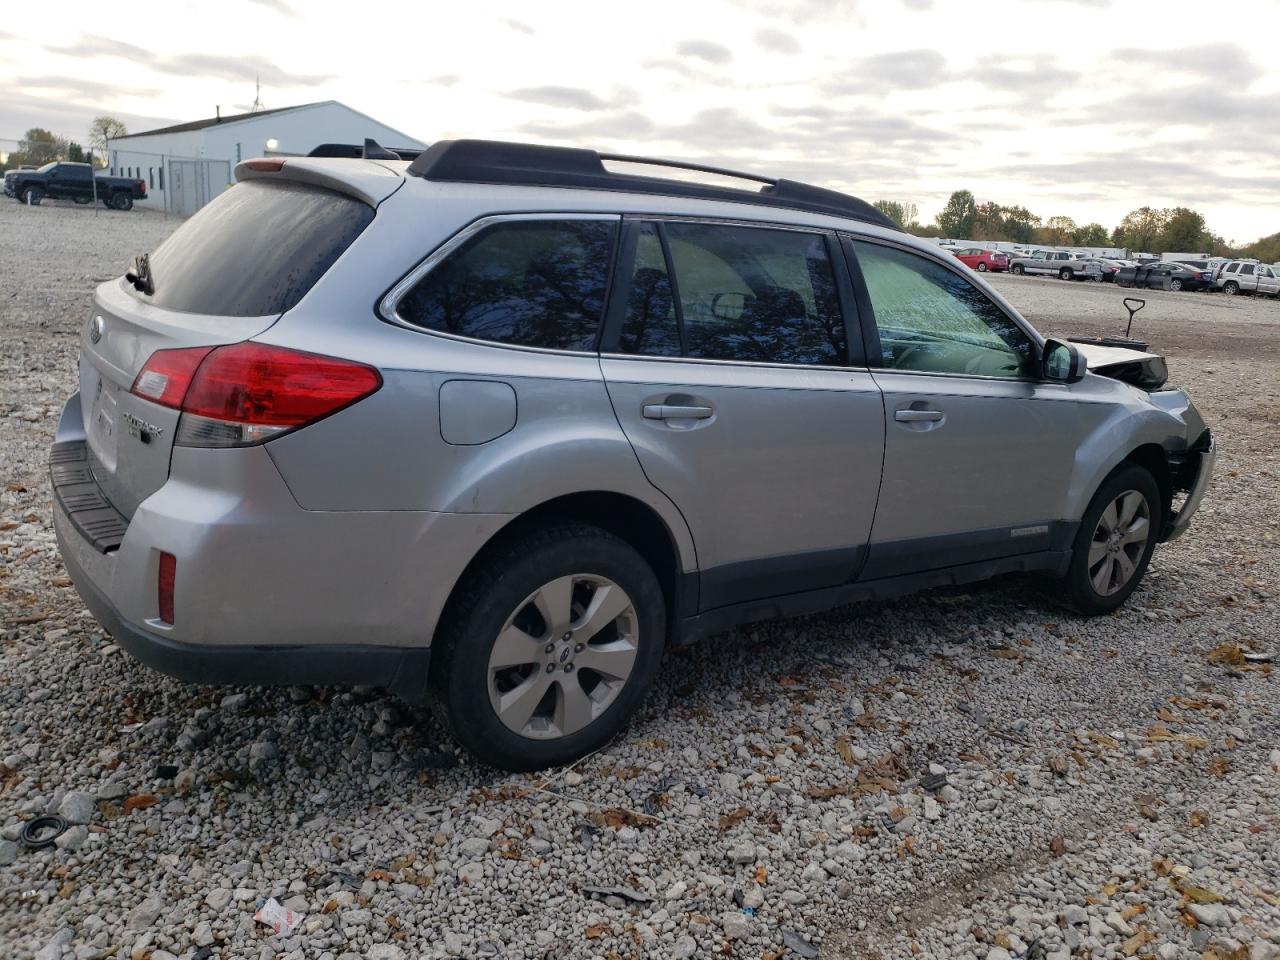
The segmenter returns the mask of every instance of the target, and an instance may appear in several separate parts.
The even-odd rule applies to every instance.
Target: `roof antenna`
[[[365,138],[362,153],[362,159],[395,160],[400,160],[401,158],[398,154],[381,146],[373,138]]]
[[[254,113],[262,111],[264,108],[260,98],[260,75],[255,75],[255,99],[251,108],[250,113]]]

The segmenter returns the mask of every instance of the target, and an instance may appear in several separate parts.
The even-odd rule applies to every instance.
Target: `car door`
[[[1272,267],[1266,266],[1258,266],[1258,280],[1256,292],[1260,294],[1267,294],[1273,296],[1280,294],[1280,278]]]
[[[885,428],[881,395],[861,357],[860,340],[847,337],[845,319],[852,307],[846,270],[833,235],[822,231],[724,222],[640,219],[628,221],[602,346],[601,366],[614,409],[649,481],[677,504],[691,530],[698,558],[700,610],[839,585],[855,578],[865,558],[880,480]]]
[[[917,250],[881,240],[850,238],[846,244],[855,286],[867,297],[860,310],[871,370],[885,397],[886,435],[883,477],[864,578],[874,579],[1068,547],[1078,518],[1065,516],[1077,447],[1109,412],[1106,404],[1093,403],[1073,385],[1044,382],[1035,376],[1040,346],[1028,330],[963,274]]]
[[[1241,265],[1237,278],[1240,290],[1244,292],[1256,292],[1258,285],[1258,280],[1256,270],[1256,265],[1251,263],[1245,263]]]

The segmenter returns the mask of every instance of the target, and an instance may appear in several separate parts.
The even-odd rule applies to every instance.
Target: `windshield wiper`
[[[138,291],[148,295],[154,295],[154,286],[149,265],[149,255],[144,253],[134,257],[125,275],[125,279],[131,283]]]

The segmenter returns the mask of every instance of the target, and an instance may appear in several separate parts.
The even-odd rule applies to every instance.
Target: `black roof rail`
[[[319,145],[306,155],[313,158],[388,159],[413,161],[424,151],[418,148],[383,148],[374,141],[367,138],[364,144],[327,143]],[[381,153],[367,152],[371,149]]]
[[[465,139],[434,142],[411,163],[408,174],[435,181],[542,186],[610,190],[766,205],[848,218],[900,230],[897,224],[867,202],[843,193],[791,180],[772,178],[694,163],[614,154],[602,154],[592,150],[510,142]],[[605,161],[690,170],[764,184],[757,191],[657,177],[612,172],[604,166]]]

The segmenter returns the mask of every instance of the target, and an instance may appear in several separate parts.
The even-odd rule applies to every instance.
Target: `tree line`
[[[1208,229],[1203,215],[1187,207],[1159,208],[1144,206],[1128,213],[1112,231],[1098,223],[1079,225],[1070,217],[1056,216],[1043,219],[1022,206],[1007,206],[992,202],[977,203],[969,190],[954,191],[932,225],[920,223],[916,204],[882,199],[874,206],[908,232],[921,237],[943,237],[965,240],[1000,241],[1049,246],[1115,247],[1157,254],[1167,252],[1206,252],[1212,255],[1252,257],[1267,262],[1280,259],[1280,232],[1239,249]]]
[[[38,127],[26,130],[23,138],[18,141],[18,148],[8,154],[0,170],[8,170],[26,166],[40,166],[53,161],[90,162],[90,153],[80,143]],[[100,168],[107,166],[106,155],[108,141],[126,135],[127,129],[124,123],[110,116],[101,116],[94,119],[89,128],[87,140],[95,167]]]

